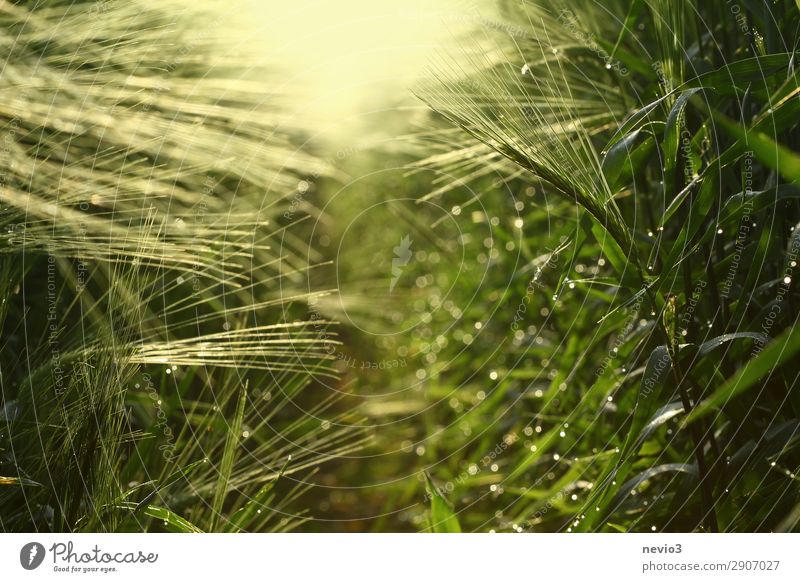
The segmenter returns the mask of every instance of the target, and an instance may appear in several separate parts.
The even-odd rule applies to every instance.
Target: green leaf
[[[212,505],[211,525],[210,530],[214,531],[220,517],[225,497],[228,490],[234,461],[235,451],[240,441],[245,407],[247,399],[247,381],[242,386],[233,419],[227,435],[222,458],[219,467],[219,473],[215,489],[215,493]]]
[[[180,467],[166,478],[162,484],[159,484],[137,504],[136,512],[141,511],[147,507],[152,499],[163,493],[172,485],[182,479],[186,479],[193,470],[205,462],[201,459],[192,463],[185,467]],[[141,484],[127,493],[126,497],[134,491],[145,485]]]
[[[728,63],[718,69],[702,74],[687,82],[685,86],[699,87],[718,91],[731,87],[737,88],[740,92],[744,92],[749,84],[756,82],[763,83],[768,76],[784,71],[788,73],[794,57],[794,53],[778,53],[765,56],[752,57]]]
[[[150,517],[163,521],[165,525],[169,526],[175,531],[182,533],[203,533],[203,531],[187,520],[179,516],[168,509],[152,505],[148,505],[143,512]]]
[[[730,197],[726,202],[720,214],[720,225],[728,224],[740,220],[743,213],[752,214],[769,207],[782,201],[800,199],[800,186],[792,184],[782,184],[767,190],[752,192],[740,192]]]
[[[608,508],[613,501],[612,482],[624,479],[633,467],[633,456],[655,429],[677,413],[672,410],[672,403],[658,409],[666,379],[672,371],[672,364],[667,346],[662,345],[656,347],[649,356],[637,395],[630,428],[628,429],[625,442],[620,453],[607,464],[601,475],[596,481],[597,485],[585,503],[582,512],[586,517],[578,527],[581,531],[590,531],[598,520],[608,517],[611,512]]]
[[[266,484],[240,509],[233,514],[224,530],[233,532],[245,530],[247,525],[259,514],[259,510],[266,508],[275,486],[277,482],[284,474],[288,465],[289,459],[284,464],[277,477]]]
[[[669,463],[650,467],[626,481],[620,488],[615,497],[613,504],[616,508],[629,495],[631,491],[645,482],[662,473],[687,473],[696,477],[697,475],[697,468],[695,464],[681,463]]]
[[[697,352],[698,356],[703,356],[709,353],[715,349],[727,343],[737,339],[750,339],[766,341],[768,338],[765,334],[758,332],[737,332],[735,333],[730,333],[719,336],[707,341],[700,345]]]
[[[696,188],[698,183],[702,183],[702,178],[697,177],[692,179],[681,191],[677,193],[665,210],[662,220],[661,226],[664,226],[667,222],[682,205],[684,202]]]
[[[605,147],[607,151],[628,135],[640,125],[645,122],[652,113],[663,103],[667,102],[674,94],[670,93],[644,106],[628,117],[617,130]]]
[[[10,477],[6,477],[0,476],[0,486],[4,485],[7,486],[34,486],[41,487],[42,485],[35,481],[26,478]]]
[[[630,132],[608,149],[602,163],[602,170],[612,191],[616,191],[626,176],[632,175],[639,164],[654,147],[654,141],[649,133],[640,128]]]
[[[644,4],[643,0],[633,0],[630,4],[625,20],[612,50],[611,51],[610,55],[613,59],[616,52],[619,48],[623,40],[634,27]]]
[[[431,502],[429,529],[435,533],[460,533],[461,529],[457,517],[452,508],[435,485],[430,475],[426,471],[425,475],[426,483],[426,490]]]
[[[149,505],[140,510],[137,504],[128,502],[114,505],[116,509],[130,510],[135,513],[139,511],[152,518],[159,520],[172,531],[182,533],[203,533],[203,531],[192,523],[176,514],[170,510],[159,506]]]
[[[723,114],[712,110],[712,114],[716,122],[720,124],[725,130],[742,143],[743,147],[750,148],[762,163],[778,172],[786,179],[793,182],[800,181],[800,157],[784,146],[776,142],[766,134],[753,128],[746,128],[730,119]]]
[[[669,280],[674,277],[674,267],[692,252],[691,243],[697,232],[705,222],[719,195],[719,190],[716,186],[718,173],[716,167],[709,167],[699,184],[699,188],[690,205],[688,218],[684,220],[667,257],[663,263],[658,282],[658,288],[665,284],[669,284]],[[666,215],[662,220],[666,220]],[[713,229],[708,231],[713,233]],[[674,212],[675,208],[670,211]]]
[[[754,357],[750,360],[719,388],[707,398],[698,404],[686,419],[685,423],[691,423],[724,405],[737,395],[743,392],[761,380],[764,376],[768,376],[800,350],[800,327],[792,327],[770,343]]]
[[[685,108],[692,96],[701,90],[700,88],[693,88],[679,94],[667,118],[662,146],[663,146],[665,167],[669,170],[674,168],[676,163]]]
[[[641,288],[641,279],[639,279],[636,269],[628,259],[625,252],[614,237],[604,228],[604,226],[595,220],[591,225],[591,230],[598,244],[600,252],[606,257],[618,276],[617,282],[622,286],[632,289],[637,289]]]
[[[679,401],[674,401],[659,408],[644,426],[641,431],[638,437],[634,448],[638,448],[661,426],[668,421],[684,412],[683,404]]]

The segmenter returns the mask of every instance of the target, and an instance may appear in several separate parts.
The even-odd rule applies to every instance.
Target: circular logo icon
[[[20,562],[23,568],[27,570],[33,570],[40,566],[45,557],[45,549],[43,545],[37,542],[30,542],[23,546],[20,552]]]

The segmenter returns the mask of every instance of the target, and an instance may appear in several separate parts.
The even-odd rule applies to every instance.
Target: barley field
[[[800,530],[800,173],[799,4],[793,0],[508,0],[368,3],[355,0],[309,8],[276,2],[0,0],[0,532],[795,532]]]

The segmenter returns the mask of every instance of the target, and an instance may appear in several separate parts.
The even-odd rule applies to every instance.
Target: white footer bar
[[[0,534],[0,569],[2,580],[108,580],[113,582],[176,579],[187,575],[187,581],[206,580],[229,582],[284,580],[336,582],[434,580],[480,581],[497,580],[594,580],[596,576],[617,582],[648,580],[707,580],[800,581],[800,537],[793,534],[463,534],[213,534],[193,535],[159,534]]]

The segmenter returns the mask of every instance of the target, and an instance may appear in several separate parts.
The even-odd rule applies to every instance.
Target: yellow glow
[[[464,28],[468,4],[463,0],[346,0],[330,1],[308,0],[270,0],[258,2],[253,1],[249,6],[270,60],[279,64],[289,81],[301,89],[301,97],[296,105],[298,113],[345,126],[356,122],[360,113],[367,109],[391,106],[424,74],[432,56]]]

